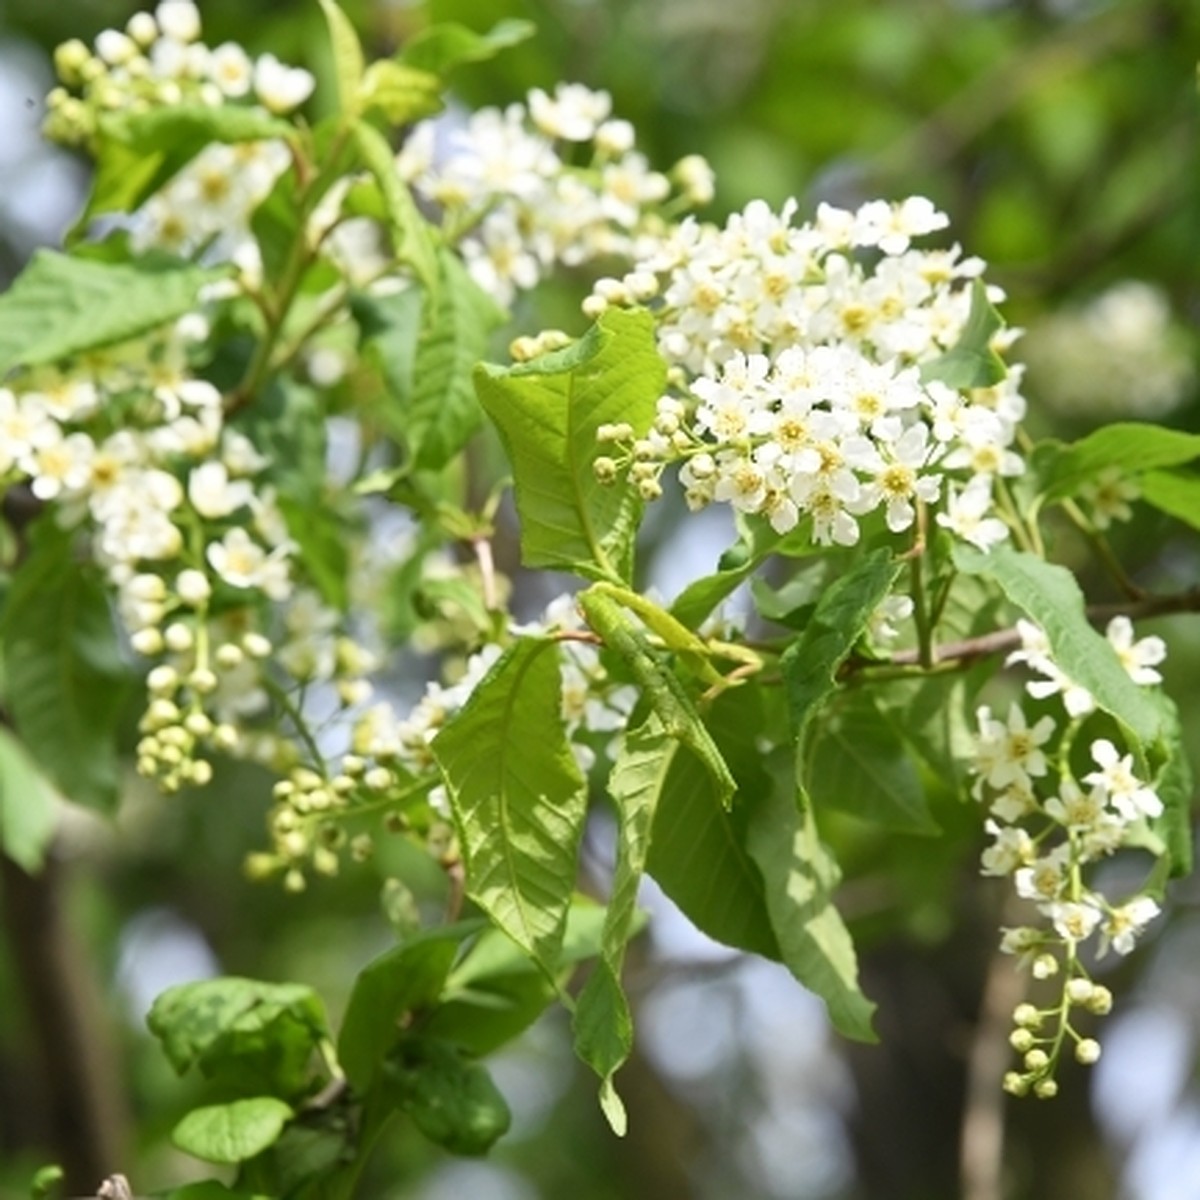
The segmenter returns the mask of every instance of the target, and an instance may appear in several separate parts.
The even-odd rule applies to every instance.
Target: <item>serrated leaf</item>
[[[0,725],[0,850],[30,875],[39,871],[56,826],[57,795],[19,741],[5,728]]]
[[[446,781],[466,870],[468,895],[551,976],[555,970],[576,877],[578,845],[586,814],[586,783],[571,752],[561,718],[561,681],[556,642],[522,637],[505,652],[458,713],[433,740],[431,748]]]
[[[869,694],[856,693],[829,707],[814,721],[805,762],[808,793],[817,811],[832,808],[871,823],[876,828],[910,834],[934,834],[940,830],[931,816],[919,775],[906,750],[905,744]]]
[[[603,486],[596,477],[592,466],[599,449],[595,431],[603,423],[628,422],[639,435],[648,429],[665,383],[665,366],[657,351],[651,314],[614,308],[605,313],[587,334],[569,348],[510,368],[482,364],[474,374],[480,403],[498,428],[512,465],[516,503],[521,521],[522,558],[528,566],[564,568],[592,577],[627,583],[631,572],[633,546],[643,503],[628,481]]]
[[[431,292],[436,292],[439,284],[438,243],[433,230],[418,209],[407,185],[402,181],[396,167],[394,154],[383,135],[366,121],[359,121],[354,126],[354,139],[364,166],[374,177],[380,188],[396,257],[411,267],[418,280]]]
[[[1062,500],[1079,494],[1080,489],[1109,468],[1118,469],[1122,475],[1131,476],[1154,469],[1177,466],[1200,457],[1200,435],[1169,429],[1152,423],[1124,422],[1107,425],[1075,443],[1058,447],[1054,453],[1047,449],[1040,457],[1040,470],[1046,503]]]
[[[66,798],[88,807],[109,810],[116,805],[118,782],[116,730],[127,687],[127,672],[122,661],[105,592],[93,572],[74,561],[70,536],[43,522],[32,540],[32,551],[15,576],[0,624],[0,639],[10,714],[22,744]]]
[[[179,1075],[195,1066],[204,1076],[221,1082],[226,1088],[254,1094],[268,1089],[275,1094],[300,1095],[309,1083],[312,1051],[329,1036],[323,1005],[311,988],[298,984],[274,984],[238,977],[223,977],[172,987],[157,997],[146,1019],[151,1032],[162,1042],[164,1052]]]
[[[604,584],[597,584],[578,595],[577,601],[589,624],[601,637],[606,645],[625,662],[663,726],[665,733],[688,747],[709,773],[722,804],[727,807],[733,796],[736,786],[730,771],[682,684],[650,644],[643,633],[629,621]],[[678,626],[684,636],[693,637],[685,627]]]
[[[327,24],[338,95],[339,111],[347,117],[356,117],[361,108],[362,98],[360,94],[365,70],[365,63],[361,44],[353,25],[336,0],[319,0]]]
[[[461,65],[489,60],[505,49],[525,41],[537,31],[533,22],[517,19],[499,21],[488,33],[480,34],[456,22],[441,22],[418,32],[406,42],[402,52],[402,59],[408,65],[443,76]]]
[[[986,286],[977,278],[972,285],[971,304],[967,320],[957,343],[947,352],[920,365],[920,378],[926,382],[935,380],[954,388],[963,389],[992,386],[1002,381],[1008,373],[1004,362],[992,347],[992,339],[1004,326],[1003,320],[987,296]]]
[[[1111,644],[1088,623],[1084,595],[1070,570],[1002,544],[985,554],[960,542],[954,546],[954,563],[961,572],[992,578],[1011,602],[1026,613],[1046,634],[1055,664],[1075,682],[1091,693],[1098,706],[1124,723],[1143,743],[1153,742],[1158,733],[1159,715],[1153,701],[1128,675]]]
[[[823,593],[804,632],[790,644],[780,661],[786,687],[790,722],[794,738],[799,746],[808,723],[816,711],[837,689],[837,671],[866,629],[873,613],[888,594],[900,568],[887,548],[879,548],[865,555]]]
[[[1200,474],[1193,471],[1181,471],[1154,470],[1142,475],[1138,481],[1141,492],[1141,499],[1163,512],[1185,523],[1194,529],[1200,529]]]
[[[461,449],[483,420],[472,379],[473,370],[486,350],[492,331],[502,324],[506,316],[472,280],[458,256],[448,249],[439,250],[440,287],[431,304],[425,307],[426,316],[416,348],[411,390],[401,403],[405,437],[413,466],[419,470],[442,470]]]
[[[225,274],[224,270],[193,266],[157,253],[127,262],[115,263],[73,257],[41,249],[0,300],[0,378],[16,367],[57,362],[78,354],[125,341],[158,328],[195,309],[200,288]]]
[[[573,1020],[576,1052],[601,1078],[602,1107],[615,1131],[622,1136],[625,1130],[624,1109],[612,1085],[612,1077],[629,1056],[633,1042],[633,1024],[620,981],[626,946],[634,928],[638,887],[646,868],[654,817],[678,743],[668,735],[657,715],[651,714],[647,720],[627,734],[609,780],[608,790],[618,813],[617,862],[603,933],[602,962],[598,964],[578,998]]]
[[[294,1114],[290,1106],[275,1096],[260,1096],[191,1110],[176,1126],[171,1136],[175,1145],[186,1152],[210,1162],[232,1165],[251,1159],[275,1143]]]
[[[825,1001],[833,1024],[843,1035],[861,1041],[877,1041],[870,1021],[875,1005],[864,997],[858,985],[856,956],[850,936],[830,897],[840,877],[835,862],[818,838],[809,801],[801,790],[798,806],[780,787],[763,789],[748,798],[751,814],[746,846],[765,880],[765,900],[784,961],[797,979]]]
[[[401,1024],[407,1015],[434,1007],[464,939],[479,933],[483,922],[473,921],[440,928],[418,936],[372,960],[356,977],[338,1037],[338,1060],[348,1079],[364,1093],[371,1084],[385,1057],[400,1035]]]

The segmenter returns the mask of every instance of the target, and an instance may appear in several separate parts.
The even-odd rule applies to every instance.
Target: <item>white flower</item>
[[[1106,739],[1098,739],[1092,743],[1091,751],[1093,759],[1101,769],[1084,776],[1084,782],[1094,784],[1103,789],[1116,811],[1127,820],[1134,821],[1140,816],[1157,817],[1163,812],[1163,803],[1156,793],[1133,774],[1133,755],[1120,756],[1115,746]]]
[[[1149,922],[1159,915],[1161,908],[1150,896],[1140,896],[1120,907],[1111,910],[1101,924],[1101,940],[1098,954],[1103,957],[1110,947],[1122,955],[1130,953],[1137,937]]]
[[[996,822],[988,820],[985,827],[994,839],[994,843],[985,850],[981,856],[982,874],[992,876],[1009,875],[1033,859],[1035,847],[1031,837],[1025,830],[1015,826],[1001,827]]]
[[[200,515],[210,519],[227,516],[253,500],[253,489],[247,481],[230,481],[226,467],[222,462],[210,460],[193,469],[190,473],[188,481],[188,493],[190,501]]]
[[[254,65],[244,49],[236,43],[228,42],[215,48],[210,56],[209,65],[210,78],[215,82],[225,96],[235,98],[247,95],[251,89],[254,81]]]
[[[1028,727],[1022,710],[1014,703],[1010,707],[1006,725],[991,718],[988,708],[979,709],[980,749],[977,753],[976,768],[991,788],[1004,788],[1012,784],[1026,782],[1030,776],[1044,776],[1049,768],[1041,747],[1053,734],[1055,723],[1051,717],[1043,716],[1032,728]]]
[[[1050,916],[1059,935],[1068,941],[1077,942],[1085,940],[1096,928],[1104,915],[1093,902],[1058,902],[1046,906],[1046,913]]]
[[[1008,537],[1008,527],[1001,519],[988,515],[992,508],[992,491],[990,479],[977,475],[960,491],[950,490],[946,512],[937,514],[937,523],[985,552]]]
[[[222,541],[210,543],[206,550],[206,558],[214,570],[230,585],[239,589],[258,588],[273,600],[285,600],[290,592],[287,563],[279,547],[269,555],[240,526],[227,531]]]
[[[1149,636],[1134,642],[1134,631],[1130,619],[1125,616],[1117,616],[1110,621],[1106,629],[1106,637],[1115,650],[1122,665],[1136,684],[1149,685],[1160,683],[1163,677],[1154,667],[1164,661],[1167,652],[1165,642],[1157,636]]]
[[[532,89],[528,98],[530,115],[535,125],[547,136],[577,142],[589,141],[595,134],[598,127],[608,116],[611,110],[611,97],[607,92],[591,90],[581,84],[558,84],[553,99],[540,89]]]
[[[1052,660],[1050,644],[1044,632],[1034,623],[1019,618],[1016,625],[1022,641],[1021,648],[1010,653],[1006,659],[1006,665],[1024,661],[1033,671],[1048,677],[1043,680],[1030,681],[1026,686],[1027,692],[1037,700],[1061,693],[1066,711],[1072,717],[1079,717],[1094,711],[1095,700],[1086,689],[1072,681]]]
[[[280,62],[274,55],[264,54],[256,61],[254,69],[254,90],[261,103],[273,113],[286,114],[301,105],[311,94],[315,86],[315,80],[312,74],[303,68],[290,67]]]

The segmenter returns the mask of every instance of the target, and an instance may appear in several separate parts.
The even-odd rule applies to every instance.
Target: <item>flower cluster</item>
[[[98,34],[92,49],[77,39],[62,43],[55,52],[55,66],[62,85],[49,94],[46,133],[54,140],[83,147],[91,142],[105,113],[142,114],[158,108],[187,104],[213,108],[229,102],[257,103],[273,114],[288,114],[309,98],[315,82],[309,71],[285,65],[270,53],[253,60],[239,44],[228,42],[213,48],[202,43],[200,10],[193,0],[161,0],[154,13],[138,12],[131,17],[124,30],[108,29]]]
[[[192,313],[169,328],[59,365],[25,370],[0,389],[0,487],[25,486],[38,501],[53,502],[57,524],[78,533],[116,592],[116,607],[134,651],[153,661],[137,753],[138,769],[168,789],[207,783],[213,772],[207,753],[238,751],[275,760],[290,748],[284,740],[251,735],[244,723],[268,709],[273,689],[335,681],[348,704],[362,699],[368,657],[338,632],[340,617],[302,584],[303,575],[266,459],[246,435],[227,423],[219,390],[199,373],[198,355],[208,333],[204,318]]]
[[[913,239],[944,228],[948,221],[929,201],[916,196],[896,205],[876,200],[852,212],[821,205],[814,221],[793,226],[794,201],[777,214],[755,201],[720,229],[686,220],[621,279],[600,280],[584,308],[594,316],[611,304],[652,304],[657,311],[659,348],[672,367],[675,391],[661,398],[652,430],[636,441],[627,426],[604,427],[598,437],[616,448],[596,461],[599,478],[613,480],[623,468],[647,500],[661,494],[660,476],[666,464],[677,463],[689,506],[696,510],[715,501],[766,517],[777,532],[786,533],[808,517],[814,541],[850,546],[860,538],[859,518],[880,509],[892,533],[911,528],[919,505],[945,501],[937,520],[957,535],[985,549],[1007,536],[1006,524],[992,514],[995,480],[1021,474],[1024,462],[1011,446],[1025,409],[1016,368],[997,386],[962,391],[925,375],[921,369],[952,347],[963,332],[972,302],[969,282],[978,278],[984,265],[958,251],[914,249]]]
[[[422,122],[415,128],[397,160],[401,174],[425,202],[441,210],[447,234],[458,246],[476,283],[506,307],[519,292],[533,287],[553,265],[576,266],[605,256],[631,257],[662,228],[662,212],[708,202],[712,194],[712,174],[702,159],[682,159],[670,177],[652,169],[644,155],[636,150],[633,126],[611,116],[611,96],[576,84],[560,84],[553,95],[534,88],[524,104],[478,110],[459,124],[444,120]]]
[[[1081,958],[1081,949],[1095,936],[1097,956],[1130,953],[1143,929],[1160,912],[1156,900],[1143,893],[1115,903],[1091,885],[1090,867],[1138,839],[1147,821],[1162,814],[1163,803],[1136,764],[1107,737],[1092,738],[1084,761],[1076,747],[1079,731],[1096,706],[1090,693],[1069,678],[1053,659],[1043,631],[1028,622],[1019,623],[1023,646],[1009,657],[1009,663],[1022,663],[1038,676],[1025,686],[1035,700],[1058,699],[1067,719],[1063,726],[1048,712],[1031,723],[1016,702],[1002,719],[985,706],[978,711],[978,731],[971,769],[975,777],[973,795],[988,805],[986,828],[992,840],[981,857],[984,875],[1011,877],[1018,897],[1034,905],[1046,923],[1005,929],[1001,949],[1020,956],[1039,980],[1062,975],[1061,998],[1044,1010],[1026,1002],[1017,1009],[1011,1043],[1022,1057],[1024,1070],[1009,1072],[1004,1086],[1015,1094],[1055,1095],[1054,1070],[1068,1040],[1078,1061],[1090,1064],[1098,1059],[1101,1047],[1074,1027],[1072,1008],[1103,1014],[1112,1006],[1109,990],[1095,983]],[[1130,620],[1118,616],[1108,625],[1107,638],[1131,678],[1140,685],[1154,685],[1162,679],[1155,667],[1165,658],[1165,646],[1157,636],[1135,640]]]

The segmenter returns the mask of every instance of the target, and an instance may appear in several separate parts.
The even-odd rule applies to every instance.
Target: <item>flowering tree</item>
[[[336,69],[337,107],[315,126],[303,118],[313,76],[232,43],[206,47],[192,0],[166,0],[119,31],[60,47],[47,133],[96,161],[92,194],[65,253],[40,253],[0,302],[0,468],[13,576],[3,607],[2,837],[9,857],[36,871],[53,831],[54,796],[111,809],[120,775],[119,697],[139,696],[135,769],[166,792],[209,786],[223,757],[246,757],[274,773],[269,835],[246,870],[296,893],[402,837],[436,859],[450,881],[444,922],[409,922],[396,946],[361,970],[337,1032],[311,987],[227,977],[170,989],[149,1019],[174,1068],[204,1074],[212,1095],[173,1131],[181,1149],[238,1170],[237,1194],[351,1196],[374,1139],[397,1112],[451,1151],[482,1153],[506,1130],[509,1114],[480,1060],[562,1002],[614,1130],[627,1121],[614,1081],[634,1036],[620,977],[646,874],[712,939],[783,962],[848,1038],[874,1037],[850,936],[833,902],[840,867],[820,836],[824,815],[846,811],[887,831],[937,833],[926,784],[954,780],[989,836],[981,870],[1009,880],[1019,902],[1000,942],[1041,985],[1014,1011],[1008,1092],[1051,1098],[1061,1056],[1096,1062],[1095,1022],[1113,997],[1091,974],[1096,956],[1128,953],[1158,912],[1167,880],[1190,870],[1190,775],[1173,703],[1158,687],[1165,643],[1136,635],[1131,618],[1197,608],[1196,593],[1146,596],[1127,579],[1103,535],[1140,498],[1194,525],[1199,437],[1145,424],[1113,424],[1076,443],[1033,442],[1023,429],[1022,373],[983,262],[939,237],[951,222],[922,196],[802,214],[756,201],[718,226],[685,215],[711,198],[711,172],[695,157],[656,171],[605,95],[568,83],[514,105],[436,121],[449,72],[519,42],[527,28],[438,26],[372,63],[334,0],[322,0]],[[669,602],[640,588],[639,529],[668,494],[693,511],[728,505],[735,532],[714,565]],[[590,330],[518,335],[506,364],[485,361],[518,296],[557,270],[592,264],[602,272],[583,306]],[[491,548],[511,486],[524,569],[574,576],[570,592],[519,620]],[[1080,528],[1130,600],[1117,612],[1090,605],[1045,535],[1050,512]],[[577,856],[591,801],[606,797],[616,817],[615,869],[605,907],[577,894]],[[388,692],[382,670],[421,630],[447,670],[410,703]],[[1097,866],[1119,853],[1145,868],[1133,892],[1102,887]]]

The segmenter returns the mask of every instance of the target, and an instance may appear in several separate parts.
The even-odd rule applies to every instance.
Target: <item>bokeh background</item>
[[[510,15],[535,21],[536,38],[456,80],[464,105],[503,104],[564,79],[607,89],[659,167],[698,151],[717,169],[716,220],[755,197],[841,204],[924,193],[952,215],[952,233],[1008,292],[1005,317],[1028,331],[1013,357],[1026,360],[1031,432],[1069,438],[1121,417],[1199,429],[1200,180],[1197,157],[1200,8],[1193,0],[566,0],[345,0],[372,54],[386,54],[430,20],[454,18],[481,30]],[[990,1082],[1019,987],[993,949],[1006,884],[977,877],[981,814],[931,781],[943,838],[884,837],[843,817],[822,826],[847,868],[840,902],[860,944],[865,988],[879,1004],[880,1047],[847,1047],[828,1031],[820,1005],[778,969],[714,948],[650,892],[650,926],[629,966],[640,1044],[620,1081],[631,1112],[631,1135],[619,1142],[605,1129],[588,1075],[572,1060],[564,1015],[553,1013],[493,1065],[516,1116],[514,1130],[488,1161],[451,1161],[397,1125],[362,1195],[393,1200],[931,1200],[1065,1197],[1200,1200],[1200,888],[1186,881],[1173,887],[1171,911],[1130,961],[1110,964],[1103,977],[1118,997],[1097,1069],[1067,1071],[1056,1102],[1010,1102]],[[160,800],[132,777],[116,823],[70,812],[49,875],[35,887],[5,866],[0,954],[0,1199],[24,1196],[32,1171],[55,1158],[80,1171],[117,1160],[141,1192],[181,1182],[199,1170],[165,1140],[190,1099],[143,1029],[149,1000],[168,984],[219,972],[314,983],[336,1017],[356,968],[390,941],[377,872],[368,868],[295,897],[241,879],[240,860],[261,843],[268,781],[231,766],[205,794]],[[138,6],[126,0],[0,0],[0,283],[7,283],[38,244],[54,244],[79,208],[87,165],[40,143],[37,131],[55,43],[122,24]],[[233,39],[328,75],[321,13],[308,0],[201,0],[206,41]],[[1178,590],[1200,579],[1200,544],[1184,525],[1144,512],[1112,538],[1136,581],[1150,589]],[[1200,619],[1176,616],[1146,626],[1171,645],[1166,671],[1200,767]],[[669,593],[716,557],[719,531],[664,522],[650,581]],[[517,325],[579,330],[584,279],[560,282],[521,303]],[[1063,527],[1052,539],[1096,601],[1117,599],[1083,543]],[[609,854],[602,820],[585,853],[585,883],[602,888]],[[440,873],[393,861],[435,905]],[[959,1171],[964,1127],[975,1165],[964,1183]]]

